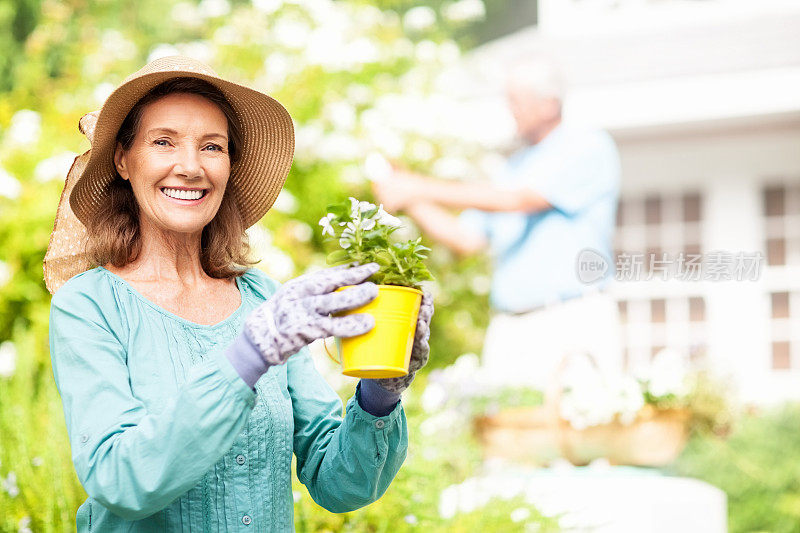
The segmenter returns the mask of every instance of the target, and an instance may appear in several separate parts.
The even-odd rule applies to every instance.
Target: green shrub
[[[726,492],[728,499],[729,529],[731,533],[757,532],[788,533],[800,533],[800,404],[747,414],[734,425],[732,433],[726,438],[706,433],[694,437],[673,468],[674,473],[699,478],[712,484]]]

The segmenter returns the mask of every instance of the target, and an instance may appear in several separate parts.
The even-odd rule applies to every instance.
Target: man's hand
[[[396,212],[400,210],[405,210],[409,206],[423,198],[427,180],[421,178],[416,175],[402,169],[393,166],[393,172],[390,178],[385,180],[372,182],[372,190],[378,202],[383,204],[385,209],[389,212]]]
[[[389,212],[402,210],[409,212],[410,208],[423,202],[457,210],[472,208],[493,212],[518,212],[531,213],[553,208],[548,200],[531,187],[520,184],[515,187],[509,188],[485,181],[476,182],[427,178],[393,163],[391,176],[381,180],[372,182],[373,193]]]

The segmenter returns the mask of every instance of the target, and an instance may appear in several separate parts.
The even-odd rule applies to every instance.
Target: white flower
[[[230,12],[231,7],[227,0],[202,0],[198,6],[198,10],[201,16],[209,18],[218,17],[226,15]]]
[[[25,516],[19,520],[18,527],[18,533],[32,533],[32,530],[29,528],[31,520],[30,516]]]
[[[307,41],[311,29],[305,21],[294,18],[283,16],[273,25],[272,35],[277,43],[288,48],[301,49]]]
[[[109,82],[102,82],[96,86],[93,92],[93,97],[97,105],[101,107],[107,98],[113,91],[115,88],[113,84]]]
[[[38,112],[31,110],[24,109],[18,111],[12,116],[10,124],[6,134],[6,139],[11,143],[19,145],[31,144],[36,142],[39,138],[41,130],[41,125],[42,121],[41,116]]]
[[[356,136],[343,132],[335,131],[324,135],[317,146],[315,146],[315,155],[317,159],[332,161],[347,161],[356,159],[362,156],[363,148],[362,143]]]
[[[64,180],[75,158],[78,154],[70,151],[66,151],[40,161],[34,169],[34,176],[37,182],[46,182],[50,180]]]
[[[486,13],[484,3],[480,0],[460,0],[443,7],[443,14],[450,22],[464,22],[476,20],[484,18]]]
[[[354,107],[349,103],[345,101],[336,101],[325,106],[323,113],[326,119],[330,121],[334,129],[350,131],[356,126],[356,112]]]
[[[417,160],[424,161],[430,161],[435,155],[435,151],[431,142],[421,139],[415,139],[410,145],[410,149],[411,157]]]
[[[4,341],[0,346],[0,377],[10,377],[14,374],[16,367],[16,360],[17,352],[14,343],[10,341]]]
[[[375,182],[383,181],[390,178],[392,171],[391,165],[379,152],[371,152],[366,158],[363,165],[364,172],[368,180]]]
[[[623,424],[631,424],[636,418],[639,411],[644,405],[644,397],[642,393],[641,387],[635,379],[629,376],[622,376],[612,387],[616,392],[616,410]]]
[[[295,270],[295,266],[291,257],[279,248],[274,246],[269,246],[262,258],[261,268],[271,276],[282,282],[291,278],[294,274]]]
[[[253,7],[262,12],[267,14],[271,14],[281,7],[281,0],[252,0]]]
[[[513,522],[517,523],[525,520],[529,518],[531,514],[530,510],[527,508],[522,507],[514,509],[510,514],[510,517]]]
[[[328,213],[327,215],[319,220],[319,224],[323,229],[322,234],[323,236],[327,234],[331,236],[335,236],[334,228],[332,227],[331,222],[336,216],[336,215],[332,213]]]
[[[103,32],[101,40],[101,48],[106,57],[111,57],[117,59],[131,59],[135,55],[137,48],[135,44],[124,36],[120,31],[113,29],[109,29]]]
[[[377,62],[380,58],[380,52],[376,45],[368,38],[362,37],[354,40],[348,43],[344,51],[350,61],[356,65]]]
[[[147,63],[163,57],[174,55],[179,55],[180,53],[178,48],[171,44],[167,44],[161,43],[153,47],[147,58]]]
[[[284,188],[280,192],[273,206],[279,212],[287,214],[292,214],[296,212],[299,206],[299,203],[294,195]]]
[[[347,87],[346,94],[347,99],[354,105],[361,105],[369,103],[373,97],[373,89],[367,85],[356,83],[352,83]]]
[[[443,490],[440,494],[439,507],[439,515],[446,520],[452,519],[458,511],[459,489],[459,485],[451,485]]]
[[[442,408],[445,404],[447,400],[447,391],[443,385],[436,383],[430,383],[425,389],[421,398],[421,403],[424,410],[429,413],[432,413]]]
[[[422,31],[434,25],[436,21],[436,16],[435,12],[431,7],[425,6],[417,6],[408,10],[403,17],[403,24],[407,31]]]
[[[426,39],[419,42],[415,45],[415,56],[418,61],[424,63],[432,63],[437,59],[438,53],[438,45],[434,42],[428,39]]]
[[[171,10],[170,15],[173,21],[180,25],[193,28],[202,25],[203,19],[198,9],[196,9],[193,3],[182,1],[174,5]]]
[[[485,275],[477,275],[470,280],[470,286],[473,291],[477,294],[483,295],[489,293],[491,289],[491,284],[492,282],[490,277]]]
[[[339,242],[341,248],[346,249],[350,247],[354,243],[355,237],[355,226],[352,222],[348,222],[346,227],[343,231],[341,236]]]
[[[0,196],[4,196],[13,200],[18,198],[22,191],[22,187],[19,181],[4,169],[0,166]]]
[[[309,242],[313,234],[312,228],[307,224],[302,222],[296,221],[291,227],[292,234],[298,241],[303,242]]]
[[[375,220],[371,218],[364,218],[366,219],[362,219],[361,224],[362,229],[366,231],[370,230],[374,228],[376,224]]]
[[[242,34],[234,27],[230,25],[224,25],[216,29],[213,34],[212,39],[216,44],[229,45],[234,45],[239,44],[242,40]]]
[[[582,358],[570,361],[564,372],[563,381],[565,390],[559,407],[561,416],[570,422],[573,427],[579,429],[611,422],[616,414],[616,406],[612,392],[602,377],[587,359]]]
[[[2,488],[13,498],[19,494],[19,490],[16,481],[16,475],[13,471],[8,474],[7,479],[0,479],[2,482]]]
[[[360,201],[353,197],[349,197],[351,204],[351,218],[356,219],[360,218],[360,214],[376,207],[375,205],[369,202],[364,201]]]
[[[667,349],[663,349],[655,355],[649,372],[648,389],[653,396],[680,395],[686,392],[686,382],[687,370],[683,356],[675,350]]]
[[[406,515],[404,519],[406,523],[413,525],[415,525],[419,522],[416,516],[412,514],[408,514],[410,515]]]
[[[383,209],[383,205],[381,203],[377,214],[378,218],[378,223],[385,226],[395,227],[399,227],[403,225],[402,221],[398,218],[390,214]]]

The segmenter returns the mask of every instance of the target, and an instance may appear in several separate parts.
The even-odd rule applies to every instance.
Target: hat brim
[[[147,73],[130,78],[116,89],[106,100],[100,112],[95,128],[89,161],[69,197],[70,207],[81,222],[87,226],[95,212],[106,201],[108,184],[117,177],[113,159],[117,133],[127,115],[133,107],[150,89],[167,80],[178,77],[192,77],[207,81],[222,91],[235,111],[241,126],[243,142],[239,158],[231,167],[229,190],[233,193],[236,204],[239,208],[245,227],[250,227],[269,211],[283,186],[290,170],[295,147],[294,126],[288,111],[275,99],[256,90],[201,72],[178,68],[174,70]]]

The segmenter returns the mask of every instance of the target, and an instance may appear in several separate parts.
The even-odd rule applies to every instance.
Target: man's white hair
[[[541,54],[536,54],[517,59],[509,65],[506,75],[506,83],[527,89],[533,96],[541,98],[554,98],[563,103],[565,92],[565,86],[562,74],[549,57]]]

